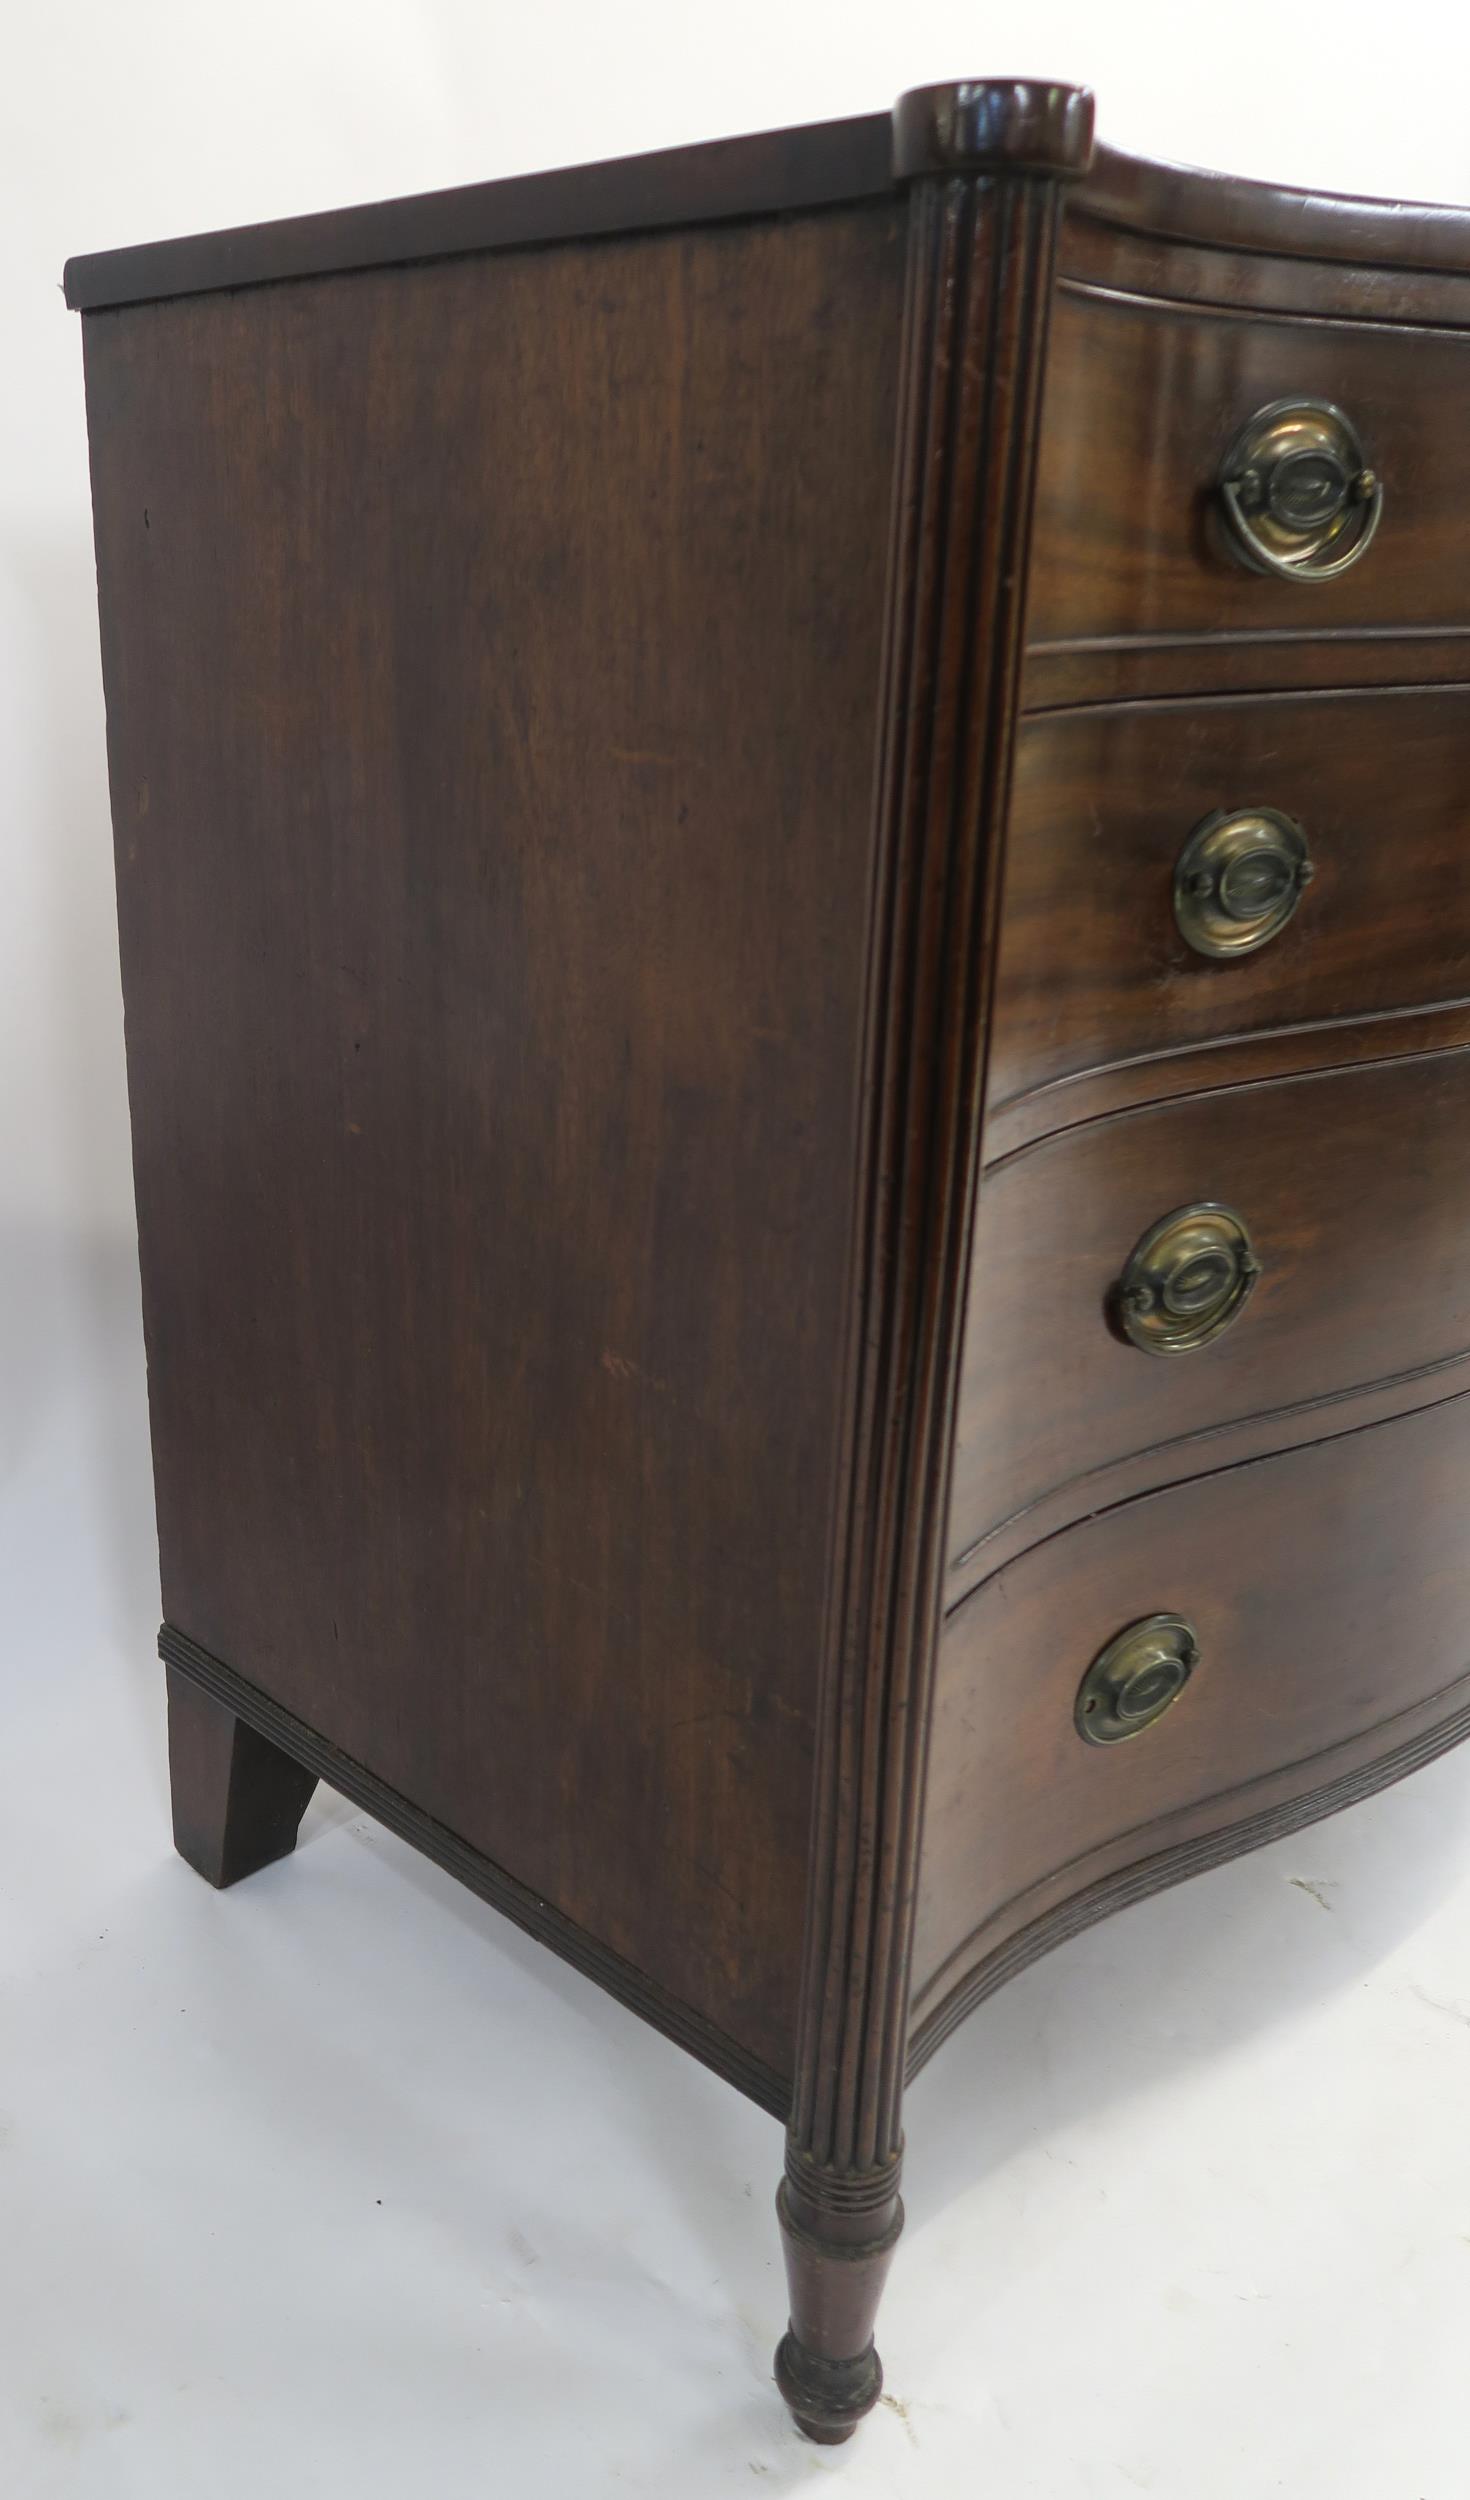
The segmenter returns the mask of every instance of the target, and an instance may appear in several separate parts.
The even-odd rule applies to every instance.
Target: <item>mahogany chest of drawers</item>
[[[792,2296],[777,2378],[807,2432],[841,2439],[879,2392],[872,2322],[896,2236],[904,2080],[988,1989],[1084,1921],[1388,1781],[1470,1728],[1470,872],[1470,215],[1302,196],[1093,153],[1084,93],[1014,82],[924,90],[880,117],[72,262],[85,349],[178,1846],[216,1884],[285,1854],[318,1776],[379,1816],[787,2122],[780,2211]]]

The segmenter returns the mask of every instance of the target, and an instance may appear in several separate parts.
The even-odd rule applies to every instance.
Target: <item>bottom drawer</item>
[[[1311,1816],[1406,1769],[1470,1723],[1470,1392],[1411,1414],[1129,1501],[1032,1548],[985,1582],[949,1616],[940,1646],[916,1938],[914,2028],[921,2051],[996,1975],[1115,1902]],[[1149,1670],[1147,1642],[1093,1682],[1085,1725],[1107,1736],[1171,1688],[1181,1658],[1191,1671],[1161,1714],[1118,1741],[1087,1741],[1078,1724],[1084,1676],[1119,1633],[1156,1615],[1183,1621],[1158,1637],[1159,1673]]]

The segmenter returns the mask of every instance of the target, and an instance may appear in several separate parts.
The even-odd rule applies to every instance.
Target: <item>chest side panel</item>
[[[124,974],[165,1609],[173,1624],[784,2073],[794,2017],[861,1011],[872,769],[903,258],[899,210],[886,203],[810,217],[334,278],[89,316],[87,358]]]

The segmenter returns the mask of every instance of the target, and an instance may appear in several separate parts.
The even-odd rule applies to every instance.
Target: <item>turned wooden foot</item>
[[[793,2163],[777,2194],[790,2297],[790,2325],[774,2359],[776,2381],[800,2431],[821,2445],[844,2442],[878,2401],[884,2382],[872,2334],[883,2285],[903,2221],[895,2165],[857,2180],[843,2174],[823,2180],[809,2166]]]
[[[174,1840],[179,1853],[214,1887],[225,1888],[294,1850],[301,1820],[317,1779],[176,1669],[167,1672],[170,1765]]]

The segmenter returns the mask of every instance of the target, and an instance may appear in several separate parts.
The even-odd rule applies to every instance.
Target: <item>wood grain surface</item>
[[[1470,688],[1355,696],[1309,695],[1095,707],[1027,722],[1018,741],[991,1063],[989,1152],[1024,1094],[1085,1071],[1200,1049],[1225,1037],[1381,1017],[1393,1011],[1470,997],[1470,879],[1466,858],[1466,756],[1470,749]],[[1302,826],[1316,874],[1289,925],[1257,952],[1231,961],[1200,956],[1180,934],[1173,907],[1174,866],[1193,827],[1216,809],[1278,808]],[[1208,1057],[1196,1058],[1198,1084],[1211,1082]]]
[[[1076,213],[1126,231],[1195,242],[1245,263],[1262,254],[1310,263],[1324,290],[1332,281],[1334,263],[1349,263],[1390,270],[1466,272],[1470,267],[1470,209],[1457,205],[1327,193],[1146,159],[1099,145],[1086,183],[1074,196]]]
[[[1101,154],[1090,174],[1091,98],[1046,81],[971,80],[917,93],[887,115],[91,257],[67,268],[85,339],[122,955],[180,1845],[216,1881],[286,1850],[313,1776],[325,1778],[789,2123],[779,2207],[792,2301],[777,2383],[811,2438],[844,2439],[881,2390],[873,2318],[897,2236],[906,2076],[982,1993],[1085,1920],[1395,1777],[1469,1729],[1470,939],[1462,761],[1470,731],[1470,213],[1286,193]],[[1299,396],[1342,405],[1385,485],[1383,528],[1363,562],[1329,585],[1263,579],[1230,559],[1216,493],[1222,454],[1261,406]],[[1143,1232],[1198,1199],[1238,1209],[1264,1268],[1238,1324],[1196,1354],[1153,1361],[1113,1333],[1109,1294]],[[1318,874],[1292,924],[1257,957],[1207,962],[1173,925],[1173,864],[1202,816],[1272,806],[1301,821]],[[1198,1625],[1203,1664],[1161,1724],[1118,1748],[1083,1745],[1072,1704],[1089,1661],[1129,1621],[1171,1609]]]
[[[848,213],[386,273],[90,316],[86,334],[129,1057],[165,1608],[170,1624],[784,2075],[795,2029],[862,1015],[872,770],[905,239],[889,202]]]
[[[1347,1742],[1358,1765],[1463,1712],[1470,1659],[1470,1542],[1464,1531],[1470,1399],[1456,1395],[1418,1414],[1194,1480],[1105,1512],[1031,1550],[992,1578],[949,1618],[940,1652],[927,1797],[925,1862],[915,1949],[916,2031],[969,1970],[1036,1918],[1115,1870],[1248,1818],[1268,1801],[1309,1794],[1341,1772]],[[1114,1746],[1085,1745],[1073,1725],[1074,1696],[1092,1657],[1126,1624],[1161,1610],[1186,1615],[1198,1632],[1202,1660],[1180,1698],[1152,1727]]]
[[[1063,286],[1058,294],[1045,406],[1028,636],[1033,646],[1116,636],[1294,630],[1303,634],[1352,626],[1438,628],[1470,625],[1470,501],[1464,490],[1461,445],[1470,417],[1470,334],[1189,306]],[[1361,562],[1332,583],[1294,583],[1251,572],[1228,554],[1216,516],[1216,473],[1239,428],[1268,403],[1299,397],[1327,399],[1347,412],[1384,484],[1384,517],[1374,544]]]
[[[1463,1250],[1470,1219],[1470,1051],[1456,1050],[1216,1091],[1086,1124],[1026,1151],[988,1173],[977,1219],[950,1534],[955,1559],[997,1525],[1070,1484],[1078,1514],[1108,1502],[1108,1465],[1199,1432],[1459,1356],[1470,1346],[1470,1273]],[[1245,1218],[1264,1270],[1251,1300],[1222,1337],[1188,1354],[1152,1357],[1112,1333],[1107,1298],[1135,1244],[1155,1220],[1197,1201],[1223,1201]]]
[[[887,112],[719,139],[221,231],[79,254],[67,262],[64,281],[67,304],[82,310],[474,251],[515,248],[823,206],[890,194],[904,180],[1006,162],[1078,173],[1090,154],[1091,97],[1051,81],[974,78],[907,92]],[[1175,250],[1216,264],[1219,284],[1241,289],[1284,286],[1294,270],[1299,300],[1324,308],[1336,289],[1384,282],[1398,289],[1401,318],[1415,289],[1462,285],[1470,255],[1470,212],[1461,208],[1300,191],[1152,161],[1102,146],[1077,194],[1066,266],[1083,251]]]

